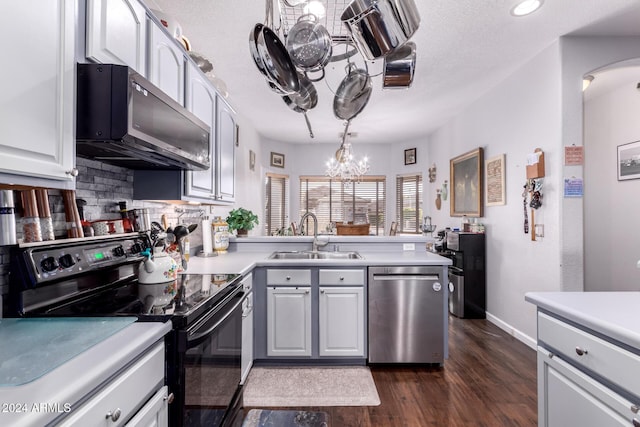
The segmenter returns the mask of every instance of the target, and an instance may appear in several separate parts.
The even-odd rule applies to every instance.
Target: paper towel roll
[[[213,252],[212,233],[211,220],[207,218],[202,220],[202,231],[203,253],[206,254],[210,254]]]

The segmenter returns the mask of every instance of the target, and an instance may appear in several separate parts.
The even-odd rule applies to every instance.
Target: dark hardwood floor
[[[372,372],[382,404],[374,407],[331,407],[281,408],[328,412],[330,418],[330,427],[352,426],[411,427],[474,426],[498,427],[503,426],[537,426],[536,352],[486,320],[459,319],[451,316],[449,332],[449,358],[442,367],[400,366],[371,366]]]

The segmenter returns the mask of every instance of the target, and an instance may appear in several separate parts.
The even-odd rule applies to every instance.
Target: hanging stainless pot
[[[348,74],[342,81],[337,89],[333,105],[334,113],[337,118],[349,121],[358,115],[367,104],[372,92],[372,85],[370,76],[366,70],[356,68],[354,64],[350,64]]]
[[[315,71],[324,68],[331,58],[332,54],[332,42],[330,34],[325,27],[318,22],[318,18],[312,14],[307,14],[301,16],[289,32],[287,36],[286,45],[287,50],[294,64],[304,71]]]
[[[303,113],[309,132],[311,138],[315,138],[311,126],[311,124],[306,114],[308,110],[312,109],[317,105],[318,97],[316,89],[311,80],[304,76],[304,75],[298,75],[300,86],[300,90],[297,92],[283,96],[284,101],[294,112]]]
[[[414,76],[416,60],[416,45],[412,42],[408,42],[388,55],[384,58],[383,81],[383,89],[404,88],[410,88]]]
[[[370,61],[384,56],[405,43],[415,32],[419,26],[420,18],[414,0],[353,0],[342,13],[341,19],[351,34],[353,40],[361,54]]]
[[[267,75],[270,81],[280,90],[285,93],[293,93],[299,90],[299,86],[298,74],[284,45],[281,41],[276,33],[268,27],[264,26],[258,35],[257,44],[258,53],[262,60]]]

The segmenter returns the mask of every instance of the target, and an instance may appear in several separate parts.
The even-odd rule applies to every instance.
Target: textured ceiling
[[[529,16],[516,18],[509,13],[516,0],[415,0],[421,16],[421,26],[411,40],[417,44],[417,60],[415,77],[411,89],[382,90],[382,75],[373,77],[374,91],[367,106],[352,122],[350,130],[358,133],[358,142],[390,142],[423,137],[439,127],[520,66],[563,35],[640,35],[640,0],[546,0],[541,9]],[[213,63],[215,75],[224,81],[228,89],[230,102],[237,111],[250,120],[262,136],[278,141],[309,143],[336,142],[344,124],[333,115],[333,99],[335,90],[344,76],[345,61],[329,63],[325,80],[316,83],[319,99],[317,107],[308,113],[316,138],[311,140],[302,115],[290,110],[278,95],[270,90],[253,62],[249,49],[249,35],[255,24],[265,22],[265,3],[260,0],[146,0],[149,7],[165,12],[176,19],[191,42],[192,50],[206,57]],[[371,75],[382,73],[382,60],[368,63]],[[355,63],[363,64],[362,56],[355,55]]]

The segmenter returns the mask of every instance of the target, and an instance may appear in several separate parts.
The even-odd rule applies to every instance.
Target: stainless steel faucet
[[[319,246],[318,237],[318,221],[316,215],[311,212],[307,212],[302,215],[298,228],[302,229],[304,221],[309,217],[313,218],[314,229],[313,233],[314,239],[312,245],[312,250],[317,252]],[[327,245],[328,241],[322,243],[321,246]]]

